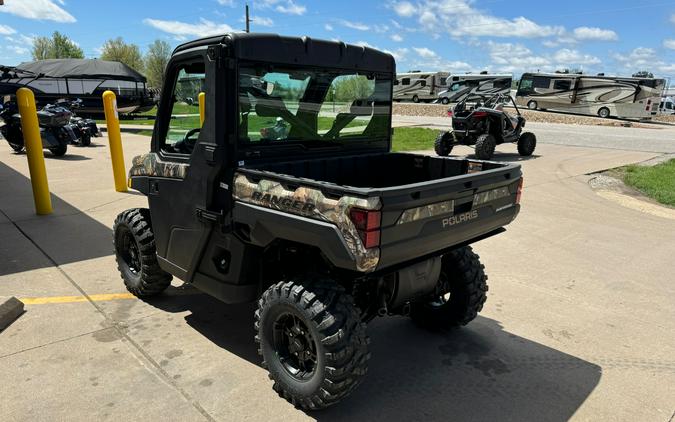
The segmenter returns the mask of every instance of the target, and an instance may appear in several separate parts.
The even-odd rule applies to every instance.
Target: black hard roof
[[[30,62],[25,62],[15,67],[19,70],[25,70],[45,77],[58,78],[106,79],[126,80],[140,82],[146,82],[146,78],[141,74],[123,63],[112,61],[108,61],[93,59],[49,59]]]
[[[194,48],[209,45],[224,44],[232,49],[232,55],[240,59],[294,65],[329,67],[388,72],[395,72],[395,62],[392,55],[369,47],[352,45],[343,42],[315,39],[308,37],[294,37],[262,33],[230,33],[222,35],[207,37],[185,43],[175,49],[174,54]]]

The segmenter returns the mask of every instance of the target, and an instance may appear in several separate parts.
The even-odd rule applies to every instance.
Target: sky
[[[340,0],[251,0],[251,31],[339,40],[389,51],[397,59],[397,70],[443,70],[458,73],[483,70],[513,73],[517,76],[526,71],[552,71],[563,68],[581,69],[588,74],[629,75],[639,70],[649,70],[657,76],[675,79],[675,0],[552,1],[530,0]],[[95,0],[5,0],[0,7],[0,64],[13,65],[29,60],[32,38],[60,31],[75,41],[89,58],[98,57],[105,40],[120,36],[144,50],[154,39],[164,39],[174,46],[190,39],[244,29],[244,0],[161,0],[100,2]]]

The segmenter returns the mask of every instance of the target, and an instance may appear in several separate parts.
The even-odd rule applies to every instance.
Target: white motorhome
[[[414,71],[410,72],[397,74],[393,89],[393,97],[394,101],[400,101],[409,100],[415,102],[436,100],[440,92],[447,90],[446,79],[450,73],[446,72],[429,72]]]
[[[604,118],[611,116],[615,117],[645,119],[657,115],[661,96],[665,85],[665,79],[621,77],[613,77],[601,75],[593,76],[578,74],[556,73],[524,73],[520,81],[516,95],[516,101],[518,105],[526,106],[530,109],[552,110],[591,115],[597,115]]]
[[[465,100],[469,102],[478,100],[482,98],[487,98],[497,94],[509,95],[512,82],[512,74],[490,74],[486,72],[480,73],[471,73],[448,76],[447,81],[448,89],[440,93],[438,101],[444,104],[455,103]]]

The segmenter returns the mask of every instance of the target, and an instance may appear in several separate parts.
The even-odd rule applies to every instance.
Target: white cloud
[[[582,65],[591,65],[600,64],[601,60],[594,56],[586,54],[580,53],[579,51],[564,48],[554,53],[553,58],[557,63],[560,67],[566,67]]]
[[[403,37],[401,35],[397,34],[392,34],[390,37],[390,39],[396,42],[401,42],[403,41]]]
[[[587,40],[610,41],[614,41],[618,40],[618,36],[615,31],[593,27],[579,27],[574,29],[573,34],[575,39],[580,40]]]
[[[217,1],[220,5],[232,7],[234,6],[234,0],[217,0]]]
[[[64,23],[73,23],[77,20],[69,13],[51,0],[5,0],[4,5],[0,7],[0,13],[7,13],[29,19],[48,20]]]
[[[535,70],[552,70],[551,60],[544,56],[539,56],[535,54],[528,48],[521,44],[505,43],[497,43],[490,40],[486,45],[492,62],[497,66],[500,71],[509,72],[521,72]]]
[[[20,55],[24,55],[28,53],[29,53],[30,50],[27,48],[14,45],[13,45],[5,47],[9,50],[14,52],[15,54]]]
[[[270,27],[274,26],[274,21],[270,18],[258,16],[251,16],[251,19],[254,24],[257,25],[265,27]]]
[[[655,63],[656,59],[656,52],[654,49],[645,47],[639,47],[634,49],[627,54],[621,54],[617,53],[612,56],[619,62],[625,65],[629,65],[633,67],[640,66],[651,65]]]
[[[430,49],[426,47],[413,47],[413,49],[420,57],[428,59],[434,58],[438,57],[437,53]]]
[[[414,15],[417,11],[416,7],[411,4],[410,2],[406,1],[400,1],[402,2],[397,2],[392,5],[394,10],[397,15],[404,17],[410,17]]]
[[[540,25],[522,16],[511,19],[498,17],[477,9],[473,7],[473,0],[425,0],[416,7],[406,2],[394,3],[394,9],[401,17],[408,17],[417,16],[417,20],[424,30],[437,35],[440,30],[444,30],[454,37],[470,36],[475,37],[511,37],[534,38],[560,35],[564,34],[564,27],[558,26]]]
[[[392,50],[384,50],[384,53],[385,52],[392,55],[397,62],[405,61],[407,53],[409,52],[408,48],[398,48],[400,49]]]
[[[666,48],[675,50],[675,39],[665,39],[663,42],[663,46]]]
[[[361,31],[366,31],[370,30],[370,26],[367,25],[359,22],[354,22],[346,20],[340,20],[339,23],[345,27]]]
[[[275,10],[281,13],[289,14],[294,15],[303,15],[307,10],[305,6],[297,4],[291,0],[288,0],[287,2],[277,5]]]
[[[334,29],[334,27],[330,24],[325,24],[324,26],[325,30],[329,31],[333,31]]]
[[[0,35],[8,35],[16,33],[16,30],[9,26],[0,24]]]
[[[147,18],[142,21],[147,25],[151,26],[159,30],[173,35],[178,39],[185,39],[186,36],[194,36],[201,37],[211,35],[216,35],[234,31],[233,28],[226,24],[219,24],[200,17],[199,23],[189,23],[177,21],[160,20],[156,19]]]
[[[673,14],[672,16],[671,14],[670,21],[673,23],[675,23],[675,14]]]

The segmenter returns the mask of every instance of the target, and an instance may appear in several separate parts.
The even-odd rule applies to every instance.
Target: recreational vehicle
[[[665,85],[665,79],[598,76],[593,76],[578,74],[552,73],[524,73],[520,81],[516,95],[516,104],[533,109],[552,110],[591,115],[597,115],[604,118],[612,117],[645,119],[657,115],[661,96]]]
[[[469,102],[475,101],[479,99],[491,97],[497,94],[509,95],[512,82],[512,74],[490,74],[485,71],[480,73],[469,73],[465,74],[448,76],[446,83],[449,89],[440,93],[438,101],[444,104],[455,103],[465,100]]]
[[[423,101],[432,101],[437,99],[439,93],[447,89],[446,79],[450,73],[444,72],[426,72],[415,71],[411,72],[397,74],[393,89],[393,97],[394,101],[410,100],[416,103]]]

